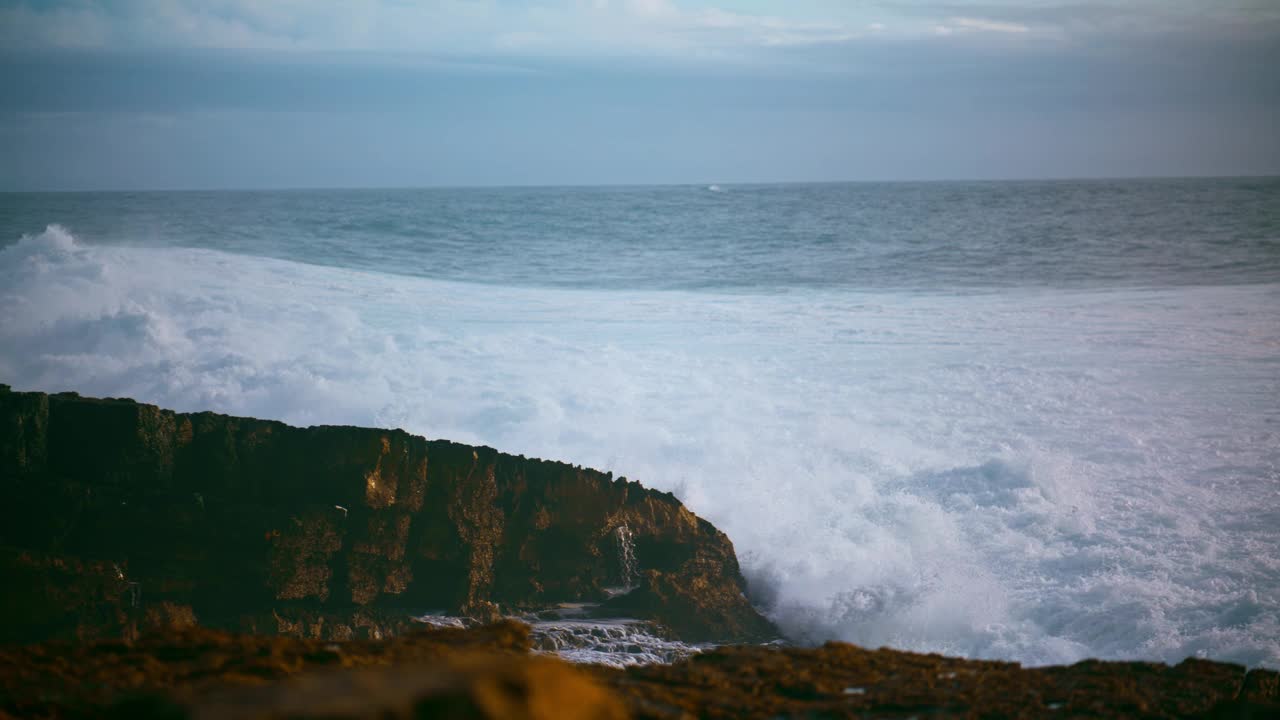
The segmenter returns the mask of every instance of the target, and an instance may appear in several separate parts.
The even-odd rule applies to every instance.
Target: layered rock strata
[[[0,601],[0,641],[131,636],[150,628],[179,628],[193,625],[331,639],[373,638],[406,630],[411,612],[437,610],[493,620],[501,612],[541,609],[562,602],[604,602],[618,585],[641,584],[625,609],[690,641],[752,641],[776,636],[776,629],[751,607],[730,539],[670,495],[592,470],[388,430],[330,426],[298,428],[276,422],[206,413],[178,413],[128,400],[11,391],[0,385],[0,583],[9,589]]]

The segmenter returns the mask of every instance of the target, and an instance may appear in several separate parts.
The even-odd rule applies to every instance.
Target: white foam
[[[633,665],[676,662],[701,651],[703,647],[663,638],[656,635],[642,623],[626,619],[600,620],[580,620],[565,619],[548,621],[531,621],[531,640],[535,651],[556,655],[571,662],[599,664],[621,667]]]
[[[1045,663],[1093,657],[1177,660],[1190,654],[1280,667],[1280,329],[1277,285],[1098,292],[1013,292],[960,296],[826,291],[772,295],[514,289],[357,272],[199,250],[81,246],[64,230],[53,228],[0,251],[0,380],[19,388],[131,397],[183,410],[206,409],[289,421],[385,426],[609,469],[676,494],[733,537],[755,595],[791,635]]]

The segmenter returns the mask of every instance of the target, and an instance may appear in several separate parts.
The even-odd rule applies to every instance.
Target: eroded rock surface
[[[235,634],[198,628],[145,634],[136,640],[63,641],[0,649],[0,716],[54,718],[114,716],[123,718],[222,717],[409,717],[415,704],[431,702],[475,710],[463,717],[506,717],[484,711],[494,708],[516,710],[523,699],[533,708],[547,708],[567,686],[598,701],[599,714],[578,717],[619,717],[619,704],[588,679],[550,658],[538,658],[538,665],[529,665],[529,630],[524,624],[508,621],[474,629],[422,629],[385,640],[334,642],[289,637]],[[524,717],[557,717],[543,713],[525,713]]]
[[[821,717],[826,718],[992,717],[1018,718],[1280,718],[1280,696],[1275,687],[1277,672],[1259,669],[1246,672],[1243,666],[1190,659],[1174,666],[1154,663],[1086,661],[1069,666],[1024,668],[1015,663],[970,660],[884,649],[870,650],[843,643],[829,643],[819,648],[722,647],[673,665],[649,665],[607,675],[607,683],[623,694],[636,717],[657,718]]]
[[[777,631],[749,605],[731,542],[724,534],[683,507],[676,497],[592,470],[387,430],[346,427],[295,428],[281,423],[207,413],[177,413],[128,400],[16,392],[0,385],[0,584],[21,589],[4,596],[0,641],[132,636],[145,631],[194,625],[339,640],[380,637],[407,629],[409,610],[441,610],[481,618],[575,601],[600,602],[638,570],[647,574],[628,610],[692,640],[739,641],[773,638]],[[618,542],[627,537],[639,568],[627,568]]]
[[[138,641],[58,642],[0,649],[0,715],[40,718],[378,718],[754,718],[1280,718],[1278,673],[1192,659],[1176,665],[1087,661],[1071,666],[1026,669],[1011,663],[973,661],[834,643],[815,649],[744,646],[722,647],[674,664],[617,669],[574,665],[531,653],[528,627],[508,621],[481,628],[420,630],[385,640],[332,642],[285,637],[247,636],[194,628],[141,637]]]

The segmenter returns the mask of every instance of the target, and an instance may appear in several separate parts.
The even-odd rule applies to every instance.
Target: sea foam
[[[212,410],[305,424],[332,423],[384,426],[612,470],[677,495],[733,537],[754,597],[794,640],[831,639],[1041,664],[1095,657],[1176,660],[1193,655],[1280,668],[1280,335],[1277,285],[1076,291],[1020,290],[963,294],[821,290],[759,294],[511,288],[355,271],[197,249],[85,245],[55,225],[0,252],[0,379],[18,388],[130,397],[181,410]]]

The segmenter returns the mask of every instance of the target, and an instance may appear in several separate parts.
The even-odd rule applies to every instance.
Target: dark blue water
[[[86,243],[195,246],[320,264],[489,284],[561,287],[772,290],[801,287],[960,289],[964,288],[1142,286],[1271,282],[1280,277],[1280,178],[1255,179],[774,185],[724,186],[719,192],[700,186],[172,193],[46,194],[0,195],[0,243],[40,232],[53,218]]]

